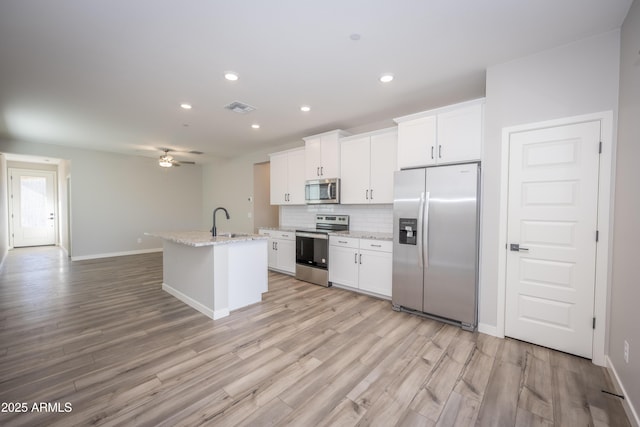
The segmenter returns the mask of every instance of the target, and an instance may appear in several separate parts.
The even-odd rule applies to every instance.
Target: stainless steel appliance
[[[337,178],[329,179],[307,180],[305,184],[305,199],[307,204],[336,204],[340,202],[340,179]]]
[[[399,171],[395,173],[394,190],[394,228],[392,301],[394,310],[403,310],[423,314],[456,324],[467,330],[474,330],[477,324],[478,242],[479,218],[479,180],[480,166],[476,163],[470,163]]]
[[[296,278],[326,287],[330,286],[328,279],[328,267],[329,263],[328,252],[328,233],[332,231],[343,231],[349,229],[349,215],[328,215],[320,214],[316,216],[316,227],[313,229],[302,229],[296,230]]]

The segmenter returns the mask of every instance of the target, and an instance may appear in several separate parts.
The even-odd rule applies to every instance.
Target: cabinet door
[[[277,269],[278,267],[277,258],[276,239],[270,238],[269,237],[268,243],[269,247],[268,248],[268,267]]]
[[[438,115],[437,122],[438,147],[437,151],[438,163],[447,163],[467,161],[480,160],[481,153],[482,129],[482,105],[478,104],[462,108],[454,111],[443,113]]]
[[[385,296],[391,297],[392,283],[392,254],[388,252],[365,250],[361,249],[360,252],[361,259],[359,259],[360,264],[359,277],[359,288],[363,290]]]
[[[288,178],[287,182],[288,190],[287,204],[294,204],[301,205],[305,204],[305,154],[305,150],[303,149],[289,152],[288,161]]]
[[[329,245],[329,280],[330,282],[355,288],[358,288],[358,267],[357,260],[358,250],[353,248],[344,247]]]
[[[398,169],[422,166],[433,165],[436,161],[435,155],[436,143],[436,125],[437,121],[435,116],[431,116],[399,123],[398,128],[398,150],[397,155]]]
[[[286,204],[288,189],[288,153],[281,153],[270,156],[270,203],[274,205]]]
[[[305,179],[308,180],[320,179],[321,177],[320,173],[321,159],[321,137],[316,137],[314,138],[307,138],[305,141],[305,150],[304,148],[305,156],[304,160],[305,174]]]
[[[397,163],[396,159],[397,155],[397,134],[395,132],[387,134],[374,135],[371,137],[370,150],[370,184],[369,199],[370,203],[388,204],[393,203],[394,177]]]
[[[370,195],[370,184],[369,180],[370,172],[370,137],[363,137],[347,141],[341,143],[341,203],[346,204],[364,204],[369,203]]]
[[[276,239],[277,247],[277,268],[284,271],[291,273],[295,273],[295,240],[290,240]]]
[[[325,179],[330,178],[340,178],[340,150],[338,134],[325,135],[321,137],[321,149],[320,176]]]

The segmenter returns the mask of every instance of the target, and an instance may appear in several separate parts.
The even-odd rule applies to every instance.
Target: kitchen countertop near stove
[[[356,238],[365,239],[379,240],[386,241],[393,241],[393,234],[391,233],[376,232],[362,231],[338,231],[328,233],[333,236],[340,236]]]

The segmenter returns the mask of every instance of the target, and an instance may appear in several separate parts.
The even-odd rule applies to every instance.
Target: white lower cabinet
[[[336,236],[330,236],[329,255],[329,281],[334,285],[350,288],[379,296],[390,298],[392,286],[392,242],[388,241]]]
[[[295,233],[292,232],[268,229],[259,229],[259,234],[264,235],[269,237],[268,246],[268,268],[274,270],[289,274],[295,274]]]

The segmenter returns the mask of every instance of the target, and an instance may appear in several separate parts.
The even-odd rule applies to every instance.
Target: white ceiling
[[[296,141],[301,137],[337,128],[348,129],[382,122],[391,118],[450,103],[484,96],[486,67],[620,27],[633,0],[317,0],[234,0],[1,0],[0,5],[0,136],[21,140],[159,157],[158,147],[203,151],[209,155],[232,156]],[[244,115],[226,111],[223,106],[237,100],[258,108]],[[392,72],[396,79],[387,85],[377,81],[383,72]],[[241,75],[237,82],[226,81],[222,74],[230,69]],[[183,101],[194,105],[189,112],[178,107]],[[313,107],[308,114],[298,110],[303,103]],[[354,32],[361,36],[357,42],[349,38]],[[251,129],[252,122],[261,124],[260,130]]]

